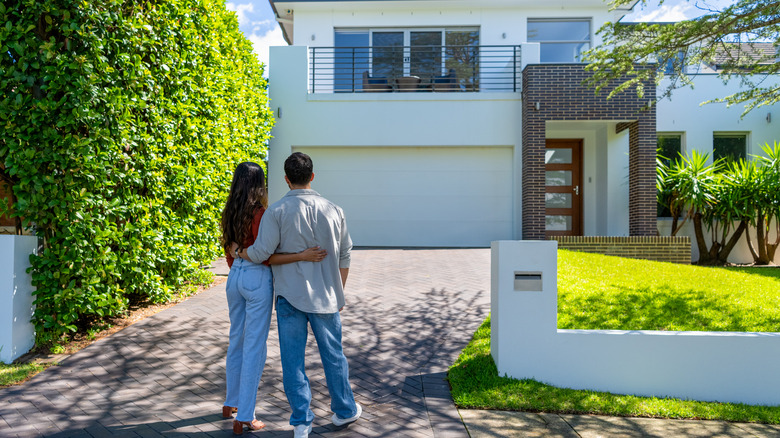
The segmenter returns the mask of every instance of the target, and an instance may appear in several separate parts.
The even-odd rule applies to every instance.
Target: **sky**
[[[280,28],[276,21],[268,0],[240,0],[233,2],[226,2],[227,9],[235,11],[239,22],[239,28],[253,44],[254,50],[261,62],[267,65],[269,56],[268,51],[268,46],[278,46],[287,45]]]
[[[225,3],[228,9],[236,12],[240,29],[253,44],[256,53],[261,62],[268,65],[268,46],[286,45],[282,32],[275,20],[268,0],[238,0]],[[648,21],[665,22],[678,21],[703,15],[709,10],[721,8],[735,2],[735,0],[666,0],[659,6],[659,0],[647,0],[647,5],[637,4],[632,14],[626,16],[622,21]]]

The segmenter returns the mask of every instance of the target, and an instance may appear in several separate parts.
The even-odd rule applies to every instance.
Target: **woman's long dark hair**
[[[251,227],[255,213],[260,208],[266,208],[268,200],[264,173],[262,167],[252,162],[243,162],[238,165],[234,173],[230,191],[221,218],[222,232],[220,243],[227,252],[232,242],[242,245],[252,234]]]

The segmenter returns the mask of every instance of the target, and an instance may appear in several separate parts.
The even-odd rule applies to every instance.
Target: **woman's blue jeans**
[[[340,313],[324,314],[308,313],[297,310],[287,300],[280,296],[277,300],[276,307],[283,375],[283,386],[292,411],[290,425],[311,424],[315,416],[310,407],[311,393],[308,377],[305,372],[305,353],[309,323],[317,343],[331,400],[331,410],[341,418],[348,418],[357,414],[357,408],[348,378],[349,372],[347,360],[343,352]]]
[[[230,323],[229,343],[226,362],[226,406],[238,407],[236,419],[240,421],[251,421],[255,419],[255,410],[258,388],[267,355],[267,341],[273,304],[273,290],[271,269],[267,266],[253,263],[237,258],[230,269],[226,286]]]

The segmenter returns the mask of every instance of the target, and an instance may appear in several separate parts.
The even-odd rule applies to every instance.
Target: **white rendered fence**
[[[767,405],[780,405],[780,333],[702,332],[592,330],[557,330],[557,241],[495,241],[491,247],[491,349],[499,374],[519,379],[531,378],[554,386],[648,396]]]
[[[34,289],[31,285],[31,276],[26,271],[30,266],[29,257],[36,251],[38,239],[34,236],[0,235],[0,362],[9,363],[27,352],[34,346],[35,334],[31,319],[34,308],[33,303],[34,299],[33,295]]]

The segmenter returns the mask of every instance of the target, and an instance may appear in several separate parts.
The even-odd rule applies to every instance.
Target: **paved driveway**
[[[329,399],[315,343],[310,337],[308,369],[314,397],[315,422],[312,437],[468,437],[453,403],[443,376],[489,311],[489,249],[461,249],[453,250],[355,250],[347,287],[347,305],[343,313],[345,350],[351,366],[351,381],[358,400],[364,407],[363,419],[343,429],[330,425]],[[21,386],[0,390],[0,436],[100,437],[105,436],[183,437],[232,436],[231,421],[220,418],[224,392],[224,361],[229,323],[223,284],[131,326],[80,351]],[[255,436],[293,436],[288,422],[289,410],[282,388],[276,324],[274,320],[269,339],[269,356],[259,391],[258,417],[268,425]]]

